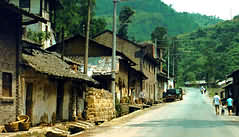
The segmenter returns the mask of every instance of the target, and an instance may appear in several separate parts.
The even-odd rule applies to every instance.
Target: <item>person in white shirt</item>
[[[145,96],[144,91],[141,91],[139,94],[140,103],[144,103],[144,100]]]
[[[219,107],[221,103],[221,100],[219,96],[218,97],[218,93],[215,93],[215,96],[213,98],[213,103],[215,106],[216,115],[219,115]]]

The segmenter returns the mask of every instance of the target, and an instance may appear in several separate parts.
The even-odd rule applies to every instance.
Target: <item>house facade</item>
[[[143,57],[141,58],[142,66],[142,70],[146,75],[148,78],[148,79],[143,81],[143,88],[146,92],[146,98],[153,102],[155,102],[159,101],[160,98],[162,93],[161,92],[163,87],[161,82],[163,82],[159,76],[158,78],[158,74],[159,74],[161,70],[160,65],[162,61],[160,59],[160,52],[156,45],[152,43],[143,43],[141,44],[143,48],[142,49]]]
[[[112,49],[108,47],[93,40],[90,40],[89,44],[88,73],[91,76],[97,80],[101,83],[99,88],[103,88],[107,90],[111,90],[111,65],[112,59],[111,55],[112,53]],[[130,93],[129,86],[129,67],[136,64],[126,56],[118,51],[117,53],[116,72],[116,97],[120,100],[124,97],[128,97]],[[85,45],[85,37],[81,36],[82,35],[77,35],[64,41],[64,51],[62,51],[62,44],[60,43],[48,48],[49,51],[56,51],[62,53],[67,57],[81,64],[83,64],[82,65],[81,69],[83,73],[83,66],[84,62],[83,61]]]
[[[148,78],[147,77],[142,70],[141,55],[141,50],[142,46],[136,43],[118,36],[117,37],[117,51],[125,55],[126,56],[136,64],[135,66],[131,66],[131,67],[129,70],[129,89],[131,97],[131,100],[133,100],[133,102],[139,98],[139,94],[142,90],[143,92],[143,81]],[[107,30],[99,34],[94,37],[94,40],[101,44],[106,46],[110,48],[112,48],[113,42],[112,44],[113,32],[111,31]],[[132,90],[132,94],[131,92]]]
[[[232,85],[231,84],[228,88],[227,86],[229,93],[229,95],[233,98],[234,102],[233,101],[234,105],[233,111],[236,113],[237,117],[239,114],[239,101],[238,103],[239,99],[239,91],[238,93],[239,89],[239,70],[237,70],[233,72],[227,77],[231,77],[233,78]]]
[[[21,30],[22,24],[26,22],[21,18],[27,17],[37,22],[45,20],[40,17],[30,13],[24,11],[11,4],[10,4],[5,1],[0,1],[0,12],[5,14],[0,14],[0,52],[1,50],[0,59],[0,116],[1,114],[0,120],[0,124],[5,124],[11,121],[16,121],[16,116],[20,114],[20,106],[19,99],[20,93],[19,91],[21,87],[20,82],[20,73],[21,51]]]
[[[57,121],[68,120],[72,120],[76,117],[83,117],[83,112],[85,108],[85,97],[86,89],[90,84],[94,84],[96,81],[86,75],[81,73],[73,67],[78,65],[69,59],[62,59],[60,55],[56,53],[52,53],[39,48],[39,46],[28,42],[24,42],[22,57],[22,72],[20,77],[21,79],[21,94],[20,98],[21,110],[21,114],[25,114],[29,116],[33,125],[36,125],[42,123],[54,123]]]
[[[58,0],[8,0],[9,3],[13,4],[22,9],[30,13],[35,14],[45,19],[48,22],[41,23],[43,22],[34,22],[34,20],[29,20],[28,16],[23,19],[27,21],[26,22],[24,25],[28,25],[24,27],[24,36],[23,34],[24,39],[28,39],[33,40],[33,37],[35,37],[35,35],[42,35],[42,37],[43,39],[34,40],[34,41],[39,43],[44,46],[42,47],[45,48],[46,48],[56,43],[56,39],[55,41],[53,26],[54,28],[55,21],[54,19],[56,15],[56,8],[59,7],[60,4]]]
[[[0,10],[1,12],[5,12],[7,14],[2,14],[0,15],[1,21],[0,30],[1,28],[0,35],[0,52],[1,50],[0,59],[0,81],[1,87],[0,94],[1,98],[0,111],[1,118],[0,119],[0,123],[6,123],[9,121],[15,120],[16,118],[16,101],[17,91],[16,87],[17,71],[17,63],[16,65],[17,58],[16,53],[17,55],[17,46],[18,42],[17,40],[21,36],[17,35],[16,36],[18,29],[19,31],[17,20],[18,17],[19,19],[19,15],[10,11],[6,9],[5,10],[1,8]]]

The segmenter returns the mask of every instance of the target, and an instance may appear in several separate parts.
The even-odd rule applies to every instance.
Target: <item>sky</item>
[[[220,18],[225,20],[229,20],[233,18],[233,16],[238,15],[239,13],[239,7],[238,9],[239,4],[239,0],[161,0],[165,3],[169,5],[170,4],[172,4],[172,7],[177,11],[182,12],[184,11],[192,13],[200,13],[206,15],[212,16],[216,16]]]

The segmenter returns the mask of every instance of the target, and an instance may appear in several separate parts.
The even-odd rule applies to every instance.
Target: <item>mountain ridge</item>
[[[205,27],[219,22],[223,20],[213,16],[208,16],[195,13],[180,12],[176,12],[171,6],[166,4],[160,0],[131,0],[133,1],[122,2],[118,3],[118,10],[117,14],[119,14],[121,7],[128,6],[135,10],[136,12],[133,22],[129,26],[129,38],[134,39],[134,38],[139,41],[149,40],[152,31],[158,26],[162,26],[168,29],[169,36],[175,36],[182,33],[191,32],[201,27]],[[103,0],[98,1],[96,3],[96,9],[95,9],[97,17],[105,17],[107,21],[108,25],[108,29],[112,29],[113,1]]]

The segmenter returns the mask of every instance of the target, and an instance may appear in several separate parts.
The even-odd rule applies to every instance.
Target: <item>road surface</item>
[[[101,132],[95,132],[93,131],[83,136],[98,137],[239,137],[239,122],[232,121],[227,119],[228,116],[216,116],[213,108],[209,99],[206,95],[200,95],[199,89],[193,88],[189,88],[185,96],[183,101],[180,101],[169,103],[160,108],[152,110],[129,121],[123,124],[115,125],[111,127],[103,128]]]

